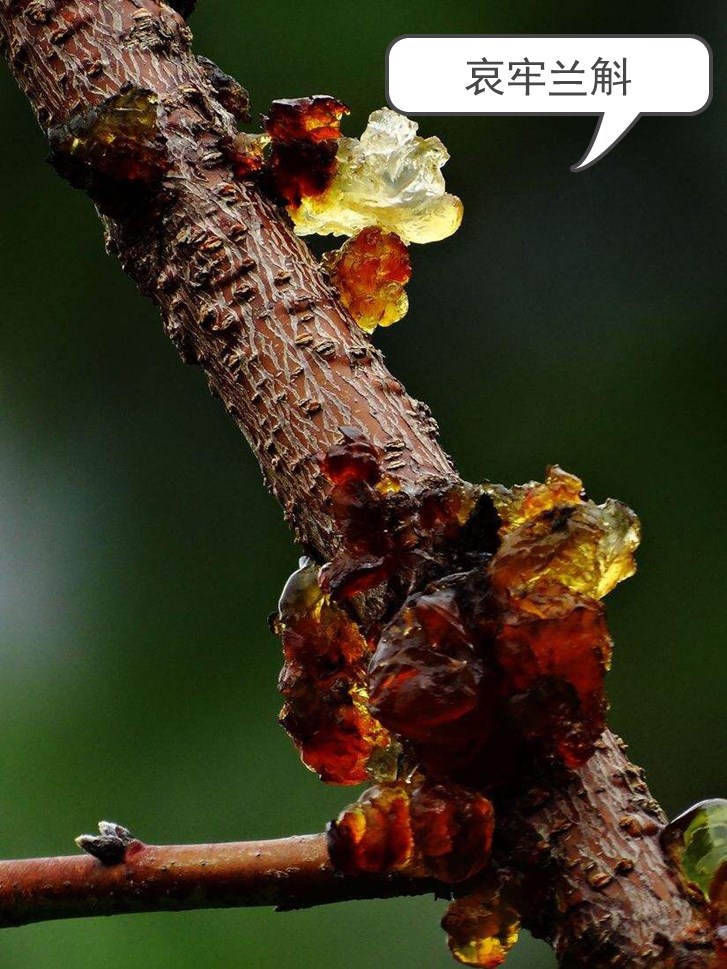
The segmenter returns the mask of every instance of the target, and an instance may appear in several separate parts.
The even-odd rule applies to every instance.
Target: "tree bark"
[[[130,86],[152,92],[159,99],[157,143],[163,149],[167,170],[153,192],[117,188],[112,206],[96,184],[89,187],[105,222],[108,245],[143,292],[160,306],[165,329],[186,361],[201,364],[211,387],[246,436],[299,541],[322,560],[330,559],[340,542],[326,499],[327,487],[314,456],[339,440],[341,426],[357,426],[384,452],[386,469],[408,484],[457,479],[450,461],[437,442],[436,426],[426,406],[411,399],[337,300],[307,248],[293,233],[286,215],[252,185],[234,178],[230,146],[236,127],[204,67],[190,52],[191,33],[178,13],[153,0],[0,0],[0,40],[13,72],[45,129],[73,122]],[[498,805],[497,860],[532,890],[523,914],[524,925],[554,945],[562,966],[677,967],[699,969],[717,964],[705,921],[674,877],[657,843],[664,817],[620,742],[607,732],[589,764],[579,772],[523,784],[523,792]],[[129,909],[113,885],[128,879],[125,862],[117,873],[84,858],[43,863],[8,862],[0,872],[0,919],[14,925],[30,912],[45,918]],[[334,884],[341,898],[358,897],[346,882],[320,870],[326,893]],[[70,895],[40,889],[72,870]],[[198,849],[147,848],[147,852],[209,851],[211,859],[219,849],[209,846]],[[287,842],[291,865],[278,853],[281,872],[296,863],[293,842]],[[379,602],[370,607],[375,613],[399,604]],[[141,896],[140,909],[155,907],[151,896]],[[304,883],[296,883],[297,903],[304,901]]]
[[[202,364],[210,385],[250,442],[267,482],[282,505],[299,541],[326,554],[338,540],[324,503],[326,488],[314,455],[339,440],[340,426],[357,426],[387,454],[387,468],[404,481],[452,474],[452,465],[435,441],[436,427],[426,407],[412,400],[385,368],[382,357],[339,304],[305,244],[294,235],[284,214],[247,182],[235,181],[225,151],[236,130],[233,117],[219,104],[204,68],[190,52],[191,32],[178,14],[153,0],[29,0],[6,0],[0,9],[0,25],[10,66],[45,129],[61,125],[131,84],[159,95],[162,127],[171,168],[166,179],[163,207],[153,198],[144,212],[133,198],[115,220],[106,219],[107,243],[143,291],[161,307],[165,328],[186,360]]]

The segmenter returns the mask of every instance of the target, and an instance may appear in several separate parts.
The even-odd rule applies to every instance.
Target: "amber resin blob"
[[[327,94],[305,98],[277,100],[273,102],[268,116],[263,119],[265,131],[271,142],[270,172],[277,191],[292,213],[298,209],[304,198],[317,198],[329,186],[337,167],[336,157],[340,135],[340,120],[349,110],[343,103]]]
[[[136,87],[130,87],[119,94],[108,98],[85,113],[75,116],[68,124],[55,127],[49,133],[53,164],[75,184],[85,186],[84,177],[100,177],[125,182],[147,183],[157,181],[165,175],[170,165],[161,128],[158,95],[149,90]]]
[[[461,224],[463,208],[460,199],[446,192],[442,168],[450,156],[438,137],[421,138],[417,135],[418,125],[404,116],[385,107],[370,114],[367,127],[359,139],[342,137],[338,146],[336,171],[324,193],[303,197],[300,205],[291,214],[297,232],[302,235],[316,234],[353,236],[368,226],[375,225],[385,231],[394,232],[406,243],[425,243],[438,241],[452,235]]]
[[[357,784],[381,774],[388,759],[395,759],[394,747],[388,733],[369,712],[364,670],[370,651],[356,624],[318,585],[318,567],[308,559],[302,559],[298,570],[291,575],[281,596],[273,628],[282,639],[285,663],[278,683],[285,702],[279,720],[295,743],[305,764],[326,782],[336,784]]]
[[[324,255],[323,264],[343,303],[364,332],[370,333],[378,326],[386,327],[403,318],[408,311],[408,298],[404,288],[411,275],[411,266],[407,248],[396,233],[388,233],[375,226],[364,228],[340,249]]]
[[[607,707],[604,682],[613,652],[600,599],[634,570],[633,554],[639,541],[639,522],[628,508],[610,500],[598,506],[587,497],[580,480],[556,467],[548,468],[545,482],[514,487],[460,485],[443,489],[405,487],[386,468],[385,456],[358,429],[343,429],[340,442],[317,458],[329,490],[330,512],[342,539],[335,559],[319,567],[308,561],[290,580],[281,600],[276,628],[282,637],[286,662],[280,683],[286,699],[282,719],[306,762],[325,779],[345,784],[371,777],[376,783],[328,826],[330,860],[342,873],[398,871],[461,886],[444,919],[453,956],[465,965],[493,967],[502,963],[518,932],[517,904],[488,865],[495,820],[490,799],[531,767],[547,761],[573,768],[587,761],[604,727]],[[379,589],[405,603],[388,621],[361,629],[350,610],[359,593]],[[723,879],[711,889],[721,899]]]
[[[372,113],[360,139],[343,137],[339,126],[349,108],[328,94],[309,97],[274,101],[267,116],[263,116],[264,134],[238,133],[228,149],[236,178],[257,180],[259,185],[284,204],[298,235],[339,235],[351,237],[339,250],[325,254],[323,263],[343,303],[359,326],[368,333],[404,318],[409,302],[404,288],[411,275],[407,244],[434,242],[445,238],[457,230],[462,218],[462,202],[446,192],[441,169],[450,155],[437,137],[422,138],[417,135],[418,126],[404,116],[385,108]]]
[[[516,909],[496,885],[488,880],[484,885],[473,892],[455,899],[450,905],[442,921],[442,926],[447,934],[450,950],[454,958],[463,965],[479,967],[483,969],[495,969],[505,961],[507,954],[517,941],[520,927],[519,917]]]
[[[435,784],[416,774],[411,777],[369,788],[354,805],[348,806],[328,828],[329,853],[333,864],[340,870],[347,873],[404,870],[413,875],[430,876],[448,883],[462,882],[476,875],[486,864],[489,858],[494,828],[494,814],[491,803],[484,795],[453,784]]]
[[[616,501],[592,502],[578,479],[555,466],[548,469],[545,482],[514,487],[459,485],[444,488],[403,485],[386,468],[386,456],[355,428],[343,429],[340,442],[318,457],[341,547],[332,562],[317,565],[306,559],[285,588],[274,627],[283,640],[285,664],[280,683],[285,698],[282,719],[307,764],[325,780],[338,783],[375,782],[327,828],[331,863],[344,873],[397,871],[460,886],[443,922],[454,958],[467,966],[498,967],[516,940],[519,926],[516,899],[489,860],[496,821],[491,801],[532,767],[550,764],[574,767],[587,762],[606,723],[605,677],[613,653],[601,598],[632,573],[640,526],[633,512]],[[669,845],[700,886],[709,877],[713,910],[723,905],[724,871],[721,841],[725,810],[720,802],[676,829]],[[360,627],[353,607],[359,595],[372,589],[405,603],[393,616]]]

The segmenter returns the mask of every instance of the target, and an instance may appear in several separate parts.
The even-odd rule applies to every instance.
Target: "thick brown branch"
[[[191,53],[188,26],[169,8],[154,2],[81,0],[6,2],[0,6],[0,27],[11,66],[45,129],[59,125],[131,85],[158,94],[171,168],[162,195],[145,202],[134,195],[115,207],[115,220],[107,219],[108,243],[144,292],[160,304],[166,329],[186,359],[203,365],[212,389],[249,439],[265,476],[301,541],[324,554],[337,540],[324,502],[326,487],[313,456],[338,441],[340,426],[358,426],[387,453],[387,468],[406,480],[453,474],[450,462],[435,441],[436,427],[424,406],[412,400],[385,368],[381,356],[336,300],[307,247],[291,232],[285,216],[250,184],[234,180],[225,148],[236,130],[232,116],[217,102],[206,71]]]
[[[343,879],[333,871],[328,862],[324,835],[310,835],[270,841],[170,846],[155,846],[132,840],[121,863],[108,865],[88,855],[0,862],[0,928],[53,919],[98,916],[143,912],[251,906],[274,906],[289,909],[349,900],[414,895],[434,891],[434,882],[396,876],[365,876]]]
[[[713,953],[709,932],[699,913],[684,899],[674,873],[665,862],[658,837],[666,818],[648,790],[642,769],[630,762],[624,742],[607,730],[588,764],[578,772],[568,772],[546,785],[533,785],[527,793],[497,807],[500,826],[496,843],[500,864],[507,869],[516,857],[527,902],[523,919],[534,934],[552,942],[562,967],[698,967],[712,965]]]
[[[385,453],[387,469],[406,482],[456,477],[436,438],[436,428],[425,407],[410,398],[339,304],[306,248],[293,234],[285,216],[252,186],[235,180],[228,156],[235,123],[216,98],[207,73],[191,53],[188,29],[178,14],[153,0],[0,0],[0,37],[14,73],[45,128],[68,122],[130,85],[159,97],[159,140],[165,147],[168,169],[154,192],[116,191],[111,205],[100,184],[89,185],[105,216],[108,242],[143,291],[161,307],[165,328],[186,360],[201,364],[213,389],[245,434],[299,539],[323,559],[331,558],[339,540],[326,500],[327,490],[314,456],[337,440],[340,426],[356,425]],[[498,856],[532,892],[524,923],[554,943],[564,966],[707,967],[713,959],[709,944],[700,945],[701,918],[670,874],[655,837],[664,818],[617,741],[607,735],[603,746],[580,774],[557,778],[498,806]],[[45,918],[92,913],[98,901],[72,880],[68,900],[61,892],[45,896]],[[340,886],[340,898],[357,896],[323,867],[313,882],[295,881],[296,903],[317,901],[316,891]],[[55,874],[65,863],[81,880],[94,874],[96,888],[126,876],[83,859],[48,863]],[[20,902],[35,891],[28,863],[8,863],[2,878]],[[186,871],[186,892],[197,878],[214,894],[214,875],[200,866]],[[291,872],[300,840],[273,849],[293,852],[269,867]],[[182,892],[175,907],[185,907],[194,900]],[[222,868],[220,895],[230,889]],[[198,849],[183,849],[199,861]],[[151,907],[136,895],[139,909]]]

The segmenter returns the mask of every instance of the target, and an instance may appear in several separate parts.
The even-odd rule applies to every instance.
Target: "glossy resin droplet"
[[[343,103],[328,95],[318,95],[305,98],[275,100],[268,116],[263,119],[265,130],[271,142],[270,171],[276,191],[287,204],[291,213],[295,213],[304,198],[315,198],[325,191],[336,171],[341,119],[349,110]]]
[[[442,921],[442,926],[447,933],[450,950],[455,960],[464,965],[492,969],[501,965],[518,938],[520,925],[518,914],[514,908],[501,899],[497,891],[485,888],[463,897],[455,899],[450,905]]]
[[[442,143],[437,137],[423,138],[417,136],[418,124],[395,112],[384,108],[370,114],[368,125],[360,140],[342,137],[338,146],[336,171],[327,189],[316,196],[303,197],[300,205],[291,214],[298,235],[327,234],[352,236],[369,226],[375,225],[388,232],[394,232],[406,243],[427,243],[444,239],[456,231],[462,220],[462,202],[446,192],[441,169],[450,156]]]
[[[332,864],[340,871],[351,874],[362,872],[383,872],[406,868],[413,875],[430,876],[449,883],[465,881],[480,872],[489,859],[494,827],[494,813],[490,801],[479,793],[453,784],[434,784],[419,774],[414,777],[372,787],[356,802],[344,810],[328,827],[328,848]]]
[[[318,566],[304,558],[300,567],[289,579],[282,593],[273,629],[282,639],[285,664],[279,678],[279,688],[285,700],[279,719],[299,749],[303,762],[326,782],[343,785],[360,783],[384,772],[388,762],[386,754],[392,746],[389,735],[369,711],[365,677],[369,648],[355,623],[321,589],[318,583]]]
[[[621,581],[632,575],[636,570],[633,555],[640,541],[639,522],[633,512],[624,505],[610,498],[599,506],[583,496],[581,481],[555,467],[549,469],[545,484],[532,483],[512,490],[493,488],[491,492],[502,521],[502,544],[492,564],[493,585],[516,595],[528,595],[531,591],[554,584],[595,599],[603,598]]]
[[[407,248],[395,233],[385,232],[375,226],[364,229],[337,251],[323,255],[323,264],[339,294],[341,301],[364,332],[371,333],[378,326],[386,327],[403,318],[408,311],[408,300],[404,287],[411,277],[411,267]]]
[[[718,901],[724,893],[725,871],[727,864],[727,799],[712,799],[698,803],[668,824],[664,829],[661,836],[663,846],[686,882],[701,893],[709,901]]]

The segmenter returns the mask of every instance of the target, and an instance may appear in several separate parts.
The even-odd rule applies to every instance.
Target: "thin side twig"
[[[147,912],[236,907],[265,906],[293,909],[349,900],[417,895],[434,892],[438,886],[433,880],[408,878],[401,875],[341,877],[329,865],[324,834],[313,834],[275,840],[191,845],[148,845],[134,838],[128,842],[122,860],[109,865],[89,854],[60,857],[0,861],[0,928],[48,920]]]

